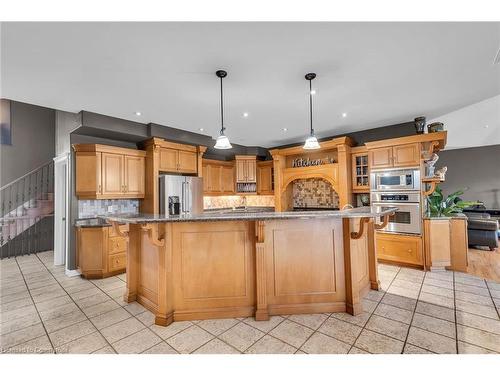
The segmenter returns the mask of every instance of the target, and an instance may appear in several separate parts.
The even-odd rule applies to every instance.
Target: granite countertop
[[[443,220],[460,219],[467,220],[468,218],[465,214],[461,213],[456,213],[446,216],[431,216],[430,214],[426,214],[422,217],[425,219],[432,220]]]
[[[76,218],[74,226],[82,228],[97,227],[104,227],[111,226],[111,224],[104,218],[99,217],[95,218],[77,219]]]
[[[326,218],[361,218],[363,217],[372,218],[390,214],[399,210],[393,207],[376,208],[370,207],[361,207],[352,209],[325,211],[310,211],[270,212],[205,212],[200,214],[176,215],[171,216],[165,215],[144,214],[129,216],[131,215],[111,215],[101,217],[111,222],[115,222],[135,224],[166,222],[182,222],[205,221],[237,221],[246,220],[250,221],[263,220],[303,219]]]

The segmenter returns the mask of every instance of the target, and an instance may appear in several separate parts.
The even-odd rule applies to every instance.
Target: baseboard
[[[69,277],[81,276],[79,275],[81,275],[79,271],[77,270],[70,270],[66,269],[65,271],[65,275]]]

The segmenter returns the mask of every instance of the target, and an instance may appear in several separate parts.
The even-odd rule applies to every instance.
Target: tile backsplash
[[[78,200],[78,219],[97,217],[98,215],[117,214],[117,213],[124,214],[139,214],[139,200],[135,199],[117,199],[113,200]]]
[[[339,208],[339,198],[337,192],[334,190],[329,182],[325,180],[316,178],[309,179],[298,179],[293,182],[293,207],[320,207]]]
[[[233,195],[229,196],[204,196],[204,209],[209,209],[228,208],[242,206],[270,207],[274,207],[274,196],[270,195],[248,195],[246,196]]]

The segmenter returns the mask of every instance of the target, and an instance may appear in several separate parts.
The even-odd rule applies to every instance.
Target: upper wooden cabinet
[[[411,143],[409,144],[404,144],[400,145],[376,148],[370,150],[369,153],[370,167],[374,169],[396,167],[401,167],[420,166],[420,143]]]
[[[114,199],[137,198],[144,198],[145,192],[145,152],[143,151],[96,144],[78,144],[73,146],[76,157],[76,195],[81,199]]]
[[[181,145],[189,149],[160,148],[160,162],[159,167],[160,171],[165,172],[171,172],[197,174],[197,154],[196,147],[192,146],[189,146]]]
[[[274,194],[274,189],[273,160],[269,161],[257,162],[257,193],[263,195],[269,194],[270,195]]]
[[[256,183],[257,181],[256,160],[256,156],[242,156],[238,155],[235,157],[236,161],[236,183]]]
[[[351,157],[352,157],[351,163],[352,167],[352,188],[354,192],[369,192],[369,159],[368,152],[360,152],[358,153],[352,153]]]
[[[203,160],[202,175],[203,179],[204,193],[208,195],[229,195],[235,193],[235,168],[232,162],[209,160]]]

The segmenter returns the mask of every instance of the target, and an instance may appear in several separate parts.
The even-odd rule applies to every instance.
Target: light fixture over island
[[[338,211],[296,212],[208,213],[192,215],[165,216],[161,215],[113,216],[106,217],[120,235],[129,238],[127,261],[127,285],[124,297],[126,302],[137,301],[155,314],[155,323],[166,326],[174,321],[253,316],[258,320],[266,320],[273,315],[332,312],[346,312],[356,315],[362,312],[361,297],[371,289],[379,289],[374,238],[374,230],[386,225],[395,208],[375,209],[368,207]],[[129,223],[129,233],[121,233],[119,223]],[[377,217],[383,217],[382,224],[374,224]]]

